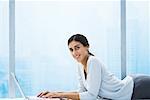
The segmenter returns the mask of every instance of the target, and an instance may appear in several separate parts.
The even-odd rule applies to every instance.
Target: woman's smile
[[[88,54],[88,47],[87,46],[83,46],[80,42],[74,41],[73,41],[69,43],[69,48],[74,59],[75,59],[79,62],[82,63],[87,56]]]

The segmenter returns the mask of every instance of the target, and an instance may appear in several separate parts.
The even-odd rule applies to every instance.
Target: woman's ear
[[[86,46],[87,50],[88,52],[89,50],[89,46]]]
[[[87,46],[87,49],[89,49],[89,46]]]

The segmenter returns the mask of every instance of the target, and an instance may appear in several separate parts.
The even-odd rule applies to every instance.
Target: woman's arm
[[[100,61],[94,58],[92,58],[88,63],[88,73],[85,85],[86,89],[86,91],[84,92],[79,93],[79,96],[81,100],[96,100],[99,94],[99,91],[101,87],[102,77],[102,68],[103,66]]]
[[[80,100],[79,95],[79,93],[77,92],[50,92],[40,97],[49,98],[57,98],[55,97],[62,98],[66,98],[74,100]]]

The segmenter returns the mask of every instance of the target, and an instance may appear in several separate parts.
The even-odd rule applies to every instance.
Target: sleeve
[[[81,72],[81,68],[79,67],[82,67],[78,65],[78,82],[79,80],[78,88],[78,92],[85,92],[86,90],[86,88],[84,86],[82,77]]]
[[[87,88],[86,86],[87,91],[80,93],[79,92],[80,100],[96,100],[97,97],[99,93],[99,91],[101,84],[101,78],[102,70],[101,72],[102,68],[102,65],[98,60],[94,59],[90,61],[88,66],[89,70],[88,69],[87,84]]]

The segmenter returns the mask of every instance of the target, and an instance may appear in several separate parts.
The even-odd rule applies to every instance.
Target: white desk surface
[[[26,100],[23,98],[0,98],[0,100]],[[61,100],[59,98],[55,98],[49,99],[51,98],[47,99],[39,99],[42,100]],[[28,100],[40,100],[38,99],[34,99],[36,98],[32,99],[32,98]]]

